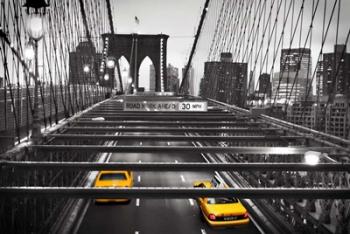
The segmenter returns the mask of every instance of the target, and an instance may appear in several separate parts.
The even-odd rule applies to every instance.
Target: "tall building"
[[[202,88],[201,92],[204,97],[215,99],[219,101],[240,106],[242,107],[245,105],[247,92],[247,63],[238,63],[232,62],[232,53],[221,53],[221,61],[205,62],[204,77],[202,83]]]
[[[348,139],[349,135],[350,119],[350,115],[349,106],[347,98],[344,96],[342,97],[335,97],[332,104],[328,105],[327,110],[326,108],[325,123],[325,132],[333,135]]]
[[[154,65],[151,64],[150,67],[150,81],[149,85],[150,89],[148,89],[152,92],[156,91],[155,90],[155,70]]]
[[[187,79],[184,84],[184,90],[188,92],[188,94],[193,95],[195,95],[195,89],[194,84],[195,86],[194,75],[194,70],[192,66],[190,66],[190,67],[187,74]],[[186,67],[185,67],[183,68],[182,69],[182,76],[184,79],[184,75],[185,73]]]
[[[313,102],[306,101],[299,101],[292,104],[293,105],[288,105],[287,112],[287,120],[290,122],[306,127],[314,129],[316,128],[316,122],[317,118],[316,113],[317,115],[316,107]]]
[[[203,77],[200,82],[199,92],[199,96],[204,97],[205,97],[205,94],[209,91],[207,91],[209,80],[208,78]]]
[[[259,76],[259,86],[258,93],[260,94],[264,94],[264,96],[269,97],[271,97],[272,87],[271,88],[270,74],[264,73]]]
[[[347,98],[344,96],[335,96],[333,103],[328,103],[328,96],[321,96],[318,101],[314,100],[305,102],[306,101],[298,101],[288,106],[287,113],[287,121],[310,128],[346,139],[350,139],[350,114],[348,102]]]
[[[306,48],[296,48],[294,49],[282,49],[280,61],[280,71],[277,76],[275,75],[273,79],[273,93],[276,97],[277,100],[286,100],[290,102],[295,102],[298,100],[303,100],[307,94],[307,91],[310,90],[309,96],[312,96],[311,71],[311,50]]]
[[[85,41],[86,42],[80,42],[76,48],[76,52],[70,52],[69,57],[69,79],[70,83],[77,84],[96,84],[97,81],[99,81],[98,73],[98,69],[97,69],[100,58],[99,54],[97,54],[94,45],[89,42]],[[100,82],[103,82],[102,78]]]
[[[323,73],[323,61],[319,61],[317,62],[316,75],[316,93],[317,97],[319,97],[323,96],[323,80],[324,82]]]
[[[248,96],[254,96],[255,92],[255,81],[253,77],[254,76],[254,72],[252,71],[249,72],[248,88]]]
[[[178,80],[179,73],[178,68],[175,67],[170,64],[168,64],[167,69],[167,86],[166,91],[173,92],[177,93],[179,90],[179,78]]]
[[[346,53],[346,45],[335,45],[334,53],[329,53],[323,54],[323,95],[327,95],[331,97],[331,101],[333,101],[335,95],[343,95],[349,98],[350,86],[350,53]]]

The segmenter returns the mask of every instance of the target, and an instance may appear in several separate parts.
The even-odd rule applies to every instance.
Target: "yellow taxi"
[[[201,210],[201,214],[206,222],[213,227],[230,227],[234,226],[245,225],[249,223],[249,216],[247,210],[237,198],[229,197],[201,197],[196,199]],[[225,185],[219,185],[211,181],[199,181],[194,183],[194,187],[205,188],[222,187],[228,187]]]
[[[130,171],[119,170],[117,171],[100,171],[97,176],[95,182],[94,187],[132,187],[133,185],[133,173]],[[94,201],[99,202],[127,202],[131,200],[127,198],[111,198],[105,199],[99,198]]]

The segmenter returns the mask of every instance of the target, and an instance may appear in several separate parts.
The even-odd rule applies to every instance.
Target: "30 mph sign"
[[[180,102],[179,105],[179,111],[207,111],[207,102],[201,101],[202,102],[196,101],[198,102]]]

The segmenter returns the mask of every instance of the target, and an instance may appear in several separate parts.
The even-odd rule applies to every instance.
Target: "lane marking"
[[[188,199],[191,206],[194,206],[194,202],[193,199],[189,198],[191,199]]]
[[[170,146],[170,142],[167,142],[168,146]]]
[[[137,181],[140,182],[141,182],[141,178],[140,174],[137,178]]]
[[[137,162],[141,163],[143,161],[140,160]]]
[[[182,182],[185,182],[185,179],[183,175],[180,175]]]
[[[135,234],[139,234],[139,231],[135,231]]]
[[[138,197],[136,200],[136,206],[139,207],[140,205],[140,199]]]
[[[138,143],[140,144],[141,147],[143,143],[142,142]]]
[[[206,233],[205,229],[201,229],[201,233],[203,234],[207,234]]]
[[[178,160],[175,160],[175,163],[178,163]]]
[[[108,153],[110,154],[108,155],[106,161],[109,162],[112,155],[112,153]]]

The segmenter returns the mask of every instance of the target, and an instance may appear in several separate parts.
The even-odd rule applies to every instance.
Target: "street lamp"
[[[89,65],[84,65],[83,68],[84,73],[88,74],[89,72],[90,74],[90,69]]]
[[[304,153],[304,155],[305,163],[311,165],[317,165],[319,163],[321,155],[321,153],[316,151],[308,151]]]
[[[45,0],[27,0],[25,4],[22,6],[26,8],[26,13],[28,14],[27,25],[27,31],[29,35],[30,41],[34,42],[34,57],[35,61],[34,84],[34,101],[33,114],[32,129],[32,133],[31,137],[34,144],[36,144],[40,141],[41,137],[41,127],[40,123],[38,110],[39,104],[39,99],[38,92],[39,84],[38,53],[38,42],[44,35],[44,17],[46,13],[46,7],[50,6],[48,5]]]
[[[34,46],[32,41],[31,41],[27,43],[24,49],[24,57],[29,60],[32,61],[34,59],[35,55]]]
[[[115,67],[115,59],[111,57],[110,56],[107,60],[106,64],[107,68],[112,69],[116,68]]]

